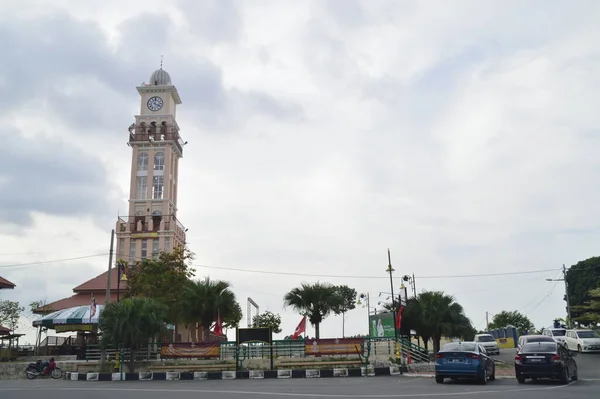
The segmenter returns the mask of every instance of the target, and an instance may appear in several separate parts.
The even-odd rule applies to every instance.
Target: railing
[[[394,358],[396,349],[394,339],[373,337],[365,339],[362,353],[351,352],[332,355],[322,355],[326,357],[331,358],[355,356],[368,356],[368,345],[370,341],[370,355],[388,355]],[[313,357],[305,353],[305,340],[273,340],[273,358],[294,358]],[[413,363],[430,361],[429,351],[405,339],[399,339],[400,349],[403,358],[406,362],[408,353]],[[246,359],[268,359],[271,355],[271,346],[259,343],[249,343],[240,346],[239,355]],[[152,343],[135,352],[135,361],[144,361],[160,359],[161,343]],[[237,345],[234,341],[220,342],[219,355],[219,360],[232,360],[236,358]],[[88,345],[86,352],[86,360],[99,360],[101,350],[98,345]],[[109,359],[114,359],[117,352],[116,348],[107,348],[106,353]],[[123,352],[124,359],[131,359],[129,350]]]
[[[150,344],[141,348],[138,350],[134,351],[134,361],[150,361],[159,359],[161,344]],[[86,361],[97,361],[101,359],[101,354],[102,350],[99,345],[87,345],[85,356]],[[105,355],[107,360],[112,360],[116,359],[116,356],[119,351],[115,348],[110,348],[110,347],[105,350]],[[130,349],[123,349],[121,352],[121,360],[126,361],[131,361],[131,353]]]
[[[174,215],[167,215],[158,217],[156,216],[149,215],[144,217],[119,217],[117,223],[117,231],[123,233],[128,232],[136,234],[153,233],[164,231],[174,231],[176,235],[183,237],[185,231],[185,227],[181,223]]]
[[[183,152],[182,141],[177,126],[164,124],[156,125],[151,124],[149,125],[132,125],[129,130],[129,142],[153,142],[168,141],[173,142],[181,153]]]

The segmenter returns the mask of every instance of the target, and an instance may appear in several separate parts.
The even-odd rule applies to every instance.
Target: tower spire
[[[163,63],[163,55],[161,55],[160,68],[162,71]]]

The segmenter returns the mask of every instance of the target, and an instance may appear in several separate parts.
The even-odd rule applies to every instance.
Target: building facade
[[[186,230],[177,218],[179,162],[183,155],[183,149],[186,144],[181,138],[176,118],[177,106],[182,103],[176,88],[172,83],[169,75],[162,67],[151,74],[149,82],[136,87],[141,98],[139,115],[135,115],[135,121],[129,128],[128,146],[132,147],[132,157],[128,215],[119,217],[116,226],[116,259],[127,261],[131,265],[137,261],[157,256],[161,251],[169,252],[179,246],[186,245]]]

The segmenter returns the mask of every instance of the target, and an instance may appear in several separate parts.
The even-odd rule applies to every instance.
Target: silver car
[[[488,334],[478,334],[474,336],[474,341],[480,344],[485,349],[488,354],[494,354],[499,355],[500,351],[499,346],[496,340],[492,335]]]

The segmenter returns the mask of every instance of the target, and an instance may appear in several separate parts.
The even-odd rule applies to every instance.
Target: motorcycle
[[[40,376],[44,377],[50,375],[54,379],[60,379],[62,376],[62,371],[55,363],[53,358],[51,358],[50,361],[45,362],[41,360],[39,360],[33,363],[29,363],[25,371],[27,378],[31,380],[36,378]]]

